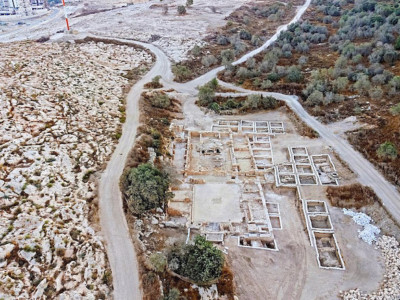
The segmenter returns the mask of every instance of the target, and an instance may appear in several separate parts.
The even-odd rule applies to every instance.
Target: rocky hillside
[[[100,171],[111,154],[120,134],[121,124],[124,120],[123,88],[129,84],[126,74],[131,69],[148,67],[152,60],[151,55],[143,50],[125,46],[108,45],[101,43],[86,43],[80,44],[62,43],[42,44],[30,42],[0,45],[0,160],[0,299],[53,299],[58,296],[62,299],[109,299],[112,288],[112,279],[103,242],[96,229],[96,172]]]

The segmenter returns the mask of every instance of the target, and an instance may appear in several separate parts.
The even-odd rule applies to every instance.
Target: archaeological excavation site
[[[0,300],[365,300],[400,300],[400,4],[397,0],[101,0],[0,0]]]

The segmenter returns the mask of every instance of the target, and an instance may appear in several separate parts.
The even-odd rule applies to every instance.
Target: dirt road
[[[114,298],[119,300],[138,299],[142,299],[136,255],[129,232],[122,206],[122,200],[119,185],[119,180],[124,168],[125,162],[130,151],[133,147],[139,120],[138,102],[143,89],[143,85],[148,82],[154,77],[158,75],[163,75],[166,79],[171,80],[172,76],[170,69],[170,63],[159,49],[151,45],[145,45],[136,41],[135,44],[144,46],[154,53],[157,59],[155,64],[151,70],[139,81],[134,85],[127,96],[126,121],[123,128],[123,133],[106,169],[102,175],[99,187],[99,199],[101,228],[106,242],[107,252],[111,267],[113,276],[114,292]],[[119,41],[130,42],[125,40]]]

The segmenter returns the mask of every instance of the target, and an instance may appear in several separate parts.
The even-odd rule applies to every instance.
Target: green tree
[[[169,187],[169,175],[148,163],[137,166],[137,168],[132,168],[126,175],[124,182],[124,191],[125,199],[128,209],[134,214],[141,214],[146,211],[160,207],[164,208],[165,204],[169,198],[174,195],[168,191]]]
[[[218,278],[221,274],[224,263],[224,257],[222,251],[213,246],[211,242],[207,241],[204,237],[197,235],[194,240],[194,244],[190,244],[178,246],[172,249],[168,255],[168,265],[170,269],[180,275],[188,278],[198,283],[204,283]]]
[[[396,147],[393,143],[389,142],[386,142],[382,144],[378,147],[377,154],[380,158],[385,158],[392,159],[392,160],[396,159],[398,155],[398,151]]]
[[[187,0],[186,3],[187,8],[188,7],[192,5],[193,5],[193,0]]]

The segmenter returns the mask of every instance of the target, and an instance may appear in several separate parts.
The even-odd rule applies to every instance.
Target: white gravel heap
[[[375,291],[369,294],[362,293],[359,289],[349,290],[351,291],[342,292],[341,295],[342,299],[349,300],[355,300],[353,299],[362,300],[391,300],[400,299],[400,251],[399,244],[394,237],[383,236],[378,239],[376,244],[378,249],[381,249],[385,264],[385,270],[384,279],[379,288]]]
[[[359,212],[355,212],[349,209],[343,208],[343,211],[345,215],[347,215],[351,216],[356,224],[363,226],[363,230],[359,230],[359,238],[360,238],[365,242],[371,245],[377,238],[380,232],[379,228],[371,224],[370,224],[372,220],[369,216],[363,213]]]
[[[106,45],[101,43],[76,44],[44,44],[26,42],[0,45],[0,208],[0,299],[111,299],[110,287],[106,284],[108,264],[103,241],[89,222],[89,202],[96,201],[97,183],[93,180],[88,180],[91,173],[101,170],[112,153],[116,141],[115,136],[120,127],[122,89],[129,81],[120,75],[125,71],[151,62],[151,56],[145,51],[123,46]]]

